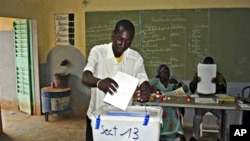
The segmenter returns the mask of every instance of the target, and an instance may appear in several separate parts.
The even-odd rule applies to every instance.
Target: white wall
[[[15,66],[14,47],[14,33],[11,31],[0,31],[0,50],[1,48],[0,55],[0,97],[1,107],[4,108],[17,108],[17,97],[16,90],[15,71]]]

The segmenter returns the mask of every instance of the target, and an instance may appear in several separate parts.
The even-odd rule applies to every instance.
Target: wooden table
[[[72,114],[72,109],[70,106],[70,88],[51,88],[49,85],[48,87],[44,87],[41,89],[42,95],[41,93],[42,101],[42,112],[45,113],[45,121],[48,121],[48,117],[49,113],[55,112],[59,112],[69,110],[71,111],[71,116]]]
[[[183,96],[171,96],[165,101],[161,101],[155,102],[157,101],[142,103],[134,101],[133,104],[136,105],[161,106],[179,107],[190,108],[196,108],[213,109],[217,109],[222,111],[221,131],[221,135],[226,135],[226,127],[227,121],[226,114],[226,110],[235,110],[237,109],[237,105],[236,102],[226,101],[227,102],[211,103],[195,103],[195,98],[191,98],[190,102],[186,102],[185,97]],[[226,137],[224,136],[220,137],[222,138],[221,141],[226,141]]]
[[[244,103],[243,100],[244,102],[244,98],[239,99],[236,101],[238,101],[237,104],[238,102],[237,107],[238,105],[237,110],[238,124],[241,125],[242,124],[242,120],[244,112],[247,112],[245,111],[250,112],[250,104],[248,103]],[[239,102],[240,101],[242,102]],[[246,106],[243,106],[244,105]]]

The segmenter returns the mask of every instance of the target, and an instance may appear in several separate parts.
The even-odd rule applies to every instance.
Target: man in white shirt
[[[88,58],[88,62],[85,67],[83,71],[82,82],[87,85],[91,87],[91,97],[89,107],[87,113],[87,122],[86,137],[86,141],[93,141],[91,123],[90,117],[93,112],[101,106],[107,104],[103,102],[106,93],[108,92],[113,95],[119,87],[117,83],[112,79],[118,71],[126,73],[139,79],[139,88],[136,92],[139,97],[138,100],[142,102],[148,101],[150,93],[150,89],[147,76],[143,62],[144,61],[140,54],[129,47],[132,43],[133,38],[135,33],[134,25],[130,21],[126,20],[121,20],[116,23],[114,31],[112,33],[112,43],[94,46],[91,50]]]

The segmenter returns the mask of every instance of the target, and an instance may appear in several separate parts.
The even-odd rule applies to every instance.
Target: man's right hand
[[[112,95],[116,92],[119,86],[118,85],[114,80],[108,77],[107,78],[100,80],[97,86],[100,90],[101,90],[106,94],[108,92]]]
[[[196,82],[194,83],[198,83],[202,80],[201,79],[198,75],[197,77],[195,77],[194,81]]]

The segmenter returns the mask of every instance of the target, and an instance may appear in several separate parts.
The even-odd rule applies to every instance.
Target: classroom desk
[[[241,125],[242,123],[242,119],[243,117],[242,116],[244,111],[248,111],[249,113],[250,109],[250,104],[248,103],[249,104],[245,104],[237,102],[237,110],[238,124]],[[241,102],[243,99],[242,97]],[[244,105],[246,106],[243,106]]]
[[[236,110],[237,106],[236,102],[228,102],[228,101],[221,103],[223,102],[215,103],[195,103],[194,98],[191,98],[190,102],[186,102],[185,97],[181,96],[176,97],[170,96],[170,99],[167,98],[167,100],[162,102],[150,102],[142,103],[135,101],[134,100],[133,105],[139,105],[156,106],[165,106],[176,107],[193,108],[205,108],[222,110],[221,129],[221,135],[226,135],[226,125],[227,121],[226,114],[226,110]],[[225,136],[220,140],[225,141],[226,141],[226,137]]]

